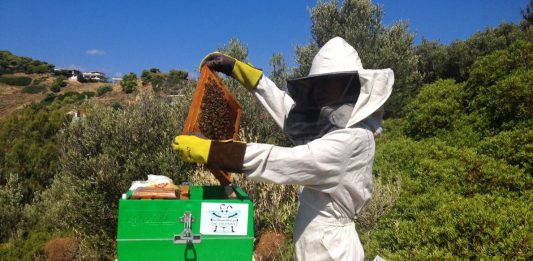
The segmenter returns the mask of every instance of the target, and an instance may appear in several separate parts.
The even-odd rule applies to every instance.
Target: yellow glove
[[[250,65],[237,60],[234,58],[223,54],[218,52],[213,53],[209,54],[202,60],[201,65],[206,64],[210,68],[215,71],[220,72],[232,77],[238,81],[249,90],[251,90],[256,87],[263,74],[262,71]]]
[[[250,65],[237,60],[236,60],[235,64],[233,68],[231,76],[238,81],[250,91],[256,87],[263,74],[262,71]]]
[[[190,135],[180,135],[175,138],[172,146],[174,150],[178,152],[179,156],[186,162],[195,163],[206,164],[208,161],[209,153],[211,146],[212,141],[208,139],[203,139],[196,136]]]
[[[246,148],[246,143],[231,140],[217,141],[206,139],[191,135],[179,135],[174,139],[173,148],[185,162],[205,164],[211,168],[234,172],[242,172],[242,170]]]

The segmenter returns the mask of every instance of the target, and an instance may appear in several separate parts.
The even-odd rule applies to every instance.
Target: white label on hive
[[[200,233],[204,235],[247,235],[248,221],[248,204],[230,203],[207,203],[203,202],[201,208]]]

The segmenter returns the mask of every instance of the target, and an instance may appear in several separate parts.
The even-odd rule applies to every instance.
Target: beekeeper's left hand
[[[237,80],[246,88],[250,91],[256,87],[263,74],[262,70],[254,67],[247,63],[245,63],[234,58],[223,54],[218,52],[214,52],[209,54],[204,58],[200,64],[200,68],[205,64],[211,69],[216,71],[221,72]]]

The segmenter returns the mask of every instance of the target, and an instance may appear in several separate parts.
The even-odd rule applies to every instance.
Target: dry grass
[[[13,86],[2,83],[0,83],[0,119],[19,109],[23,108],[25,105],[40,101],[44,96],[44,95],[40,93],[34,94],[22,93],[22,87],[18,86]],[[33,82],[40,79],[45,79],[49,78],[47,74],[31,74],[15,73],[17,74],[2,75],[9,77],[28,77],[32,78]],[[48,81],[44,80],[42,84],[46,84]]]
[[[75,239],[68,237],[57,238],[53,239],[46,243],[44,250],[46,255],[46,260],[53,261],[70,261],[75,259],[77,253],[78,245]]]
[[[372,198],[363,208],[359,214],[356,222],[365,230],[370,230],[375,229],[380,218],[391,210],[394,206],[400,194],[401,190],[401,181],[397,179],[388,182],[384,182],[381,178],[375,177],[373,183],[373,189]]]

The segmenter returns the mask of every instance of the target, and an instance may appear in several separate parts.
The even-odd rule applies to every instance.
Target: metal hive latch
[[[191,224],[196,221],[195,220],[192,216],[191,212],[187,210],[184,214],[184,216],[180,217],[179,221],[184,223],[184,228],[181,234],[179,235],[175,235],[174,238],[174,243],[177,244],[187,244],[200,243],[202,238],[201,234],[193,234],[191,228]]]

